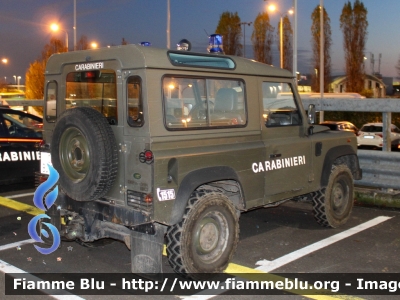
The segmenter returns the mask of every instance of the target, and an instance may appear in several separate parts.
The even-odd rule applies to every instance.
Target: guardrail
[[[360,164],[363,174],[362,180],[356,181],[357,185],[387,189],[395,189],[400,190],[400,153],[390,152],[391,146],[390,134],[391,112],[400,112],[400,99],[379,98],[375,99],[323,99],[303,99],[303,106],[307,109],[309,104],[314,104],[317,111],[345,111],[368,112],[381,112],[383,116],[382,118],[383,128],[383,151],[358,150],[358,155]]]
[[[391,147],[390,133],[391,117],[391,112],[400,112],[400,99],[380,98],[358,99],[351,98],[347,99],[331,99],[327,98],[321,99],[314,98],[316,99],[302,99],[303,105],[307,110],[309,104],[314,104],[317,111],[342,111],[365,112],[382,112],[383,134],[383,151],[390,151]]]
[[[0,100],[2,100],[6,102],[9,106],[43,106],[44,102],[44,100],[42,99],[22,100],[18,99],[6,99],[4,98]]]
[[[355,181],[357,185],[381,188],[385,188],[394,189],[400,190],[400,153],[394,152],[375,151],[367,150],[358,150],[358,156],[361,168],[363,173],[362,176],[362,180]]]

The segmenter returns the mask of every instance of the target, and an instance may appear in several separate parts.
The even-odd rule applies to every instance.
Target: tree
[[[31,63],[26,73],[26,88],[25,95],[26,99],[43,99],[44,91],[44,83],[45,65],[45,61],[41,60],[37,60]]]
[[[316,72],[312,77],[312,90],[316,92],[320,92],[320,78],[319,80],[320,72],[320,38],[321,34],[320,17],[320,7],[318,4],[311,15],[312,23],[311,30],[312,38],[313,60],[313,65]],[[324,68],[324,92],[329,92],[329,86],[331,74],[331,60],[330,51],[332,43],[331,33],[330,19],[324,7],[323,14],[323,31],[324,41],[323,50],[324,60],[323,64]]]
[[[293,38],[293,31],[291,25],[290,19],[289,19],[288,15],[285,15],[283,19],[283,54],[284,52],[283,59],[283,68],[288,70],[292,72],[293,70],[293,46],[292,42]]]
[[[53,36],[50,40],[50,43],[45,45],[42,51],[42,60],[47,61],[50,56],[55,53],[58,53],[67,52],[67,49],[64,43],[60,40],[54,37]]]
[[[364,64],[364,53],[367,36],[367,29],[368,25],[367,16],[367,10],[362,2],[355,0],[353,7],[349,0],[344,6],[340,18],[340,26],[342,30],[344,39],[345,62],[346,66],[346,75],[347,79],[346,88],[346,92],[355,92],[359,93],[363,91],[364,87],[364,79],[365,75]]]
[[[269,16],[267,12],[259,13],[256,18],[253,25],[253,32],[251,38],[253,44],[254,56],[257,61],[268,64],[272,64],[272,49],[274,27],[271,26]]]
[[[241,20],[237,12],[233,13],[227,12],[221,13],[220,19],[218,25],[215,32],[223,36],[223,47],[225,54],[229,55],[233,55],[242,56],[242,50],[243,46],[240,42],[241,36],[242,38]]]
[[[89,49],[89,44],[86,36],[84,35],[83,34],[77,43],[76,48],[76,50],[85,50]]]
[[[51,55],[55,53],[66,52],[66,48],[63,42],[53,37],[50,41],[50,43],[45,45],[42,52],[42,57],[30,64],[25,76],[26,88],[25,95],[26,99],[44,99],[44,77],[46,65],[47,61]],[[43,113],[43,107],[34,107],[39,113]]]

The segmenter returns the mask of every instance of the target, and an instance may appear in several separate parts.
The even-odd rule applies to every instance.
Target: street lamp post
[[[68,42],[68,32],[65,30],[60,28],[58,24],[53,23],[50,27],[52,31],[56,32],[60,30],[65,32],[66,36],[65,41],[66,47],[67,53],[69,49]]]
[[[167,49],[170,49],[170,0],[167,0],[167,27],[166,31],[167,37]]]
[[[271,12],[275,12],[275,11],[280,14],[280,66],[282,69],[284,64],[283,61],[283,15],[277,8],[274,4],[272,4],[268,6],[268,8]],[[295,12],[293,10],[289,10],[289,13],[292,14]]]
[[[16,77],[16,75],[13,75],[13,76],[15,83],[16,84],[17,84]]]
[[[18,76],[17,79],[17,89],[19,90],[21,76]]]
[[[244,25],[243,27],[244,29],[244,34],[243,45],[244,43],[243,49],[244,47],[243,57],[246,57],[245,52],[246,47],[245,32],[245,25],[251,26],[250,25],[253,23],[251,22],[242,22],[238,24],[239,26]]]
[[[297,78],[297,0],[293,0],[293,43],[293,75]],[[295,81],[297,85],[297,79]]]

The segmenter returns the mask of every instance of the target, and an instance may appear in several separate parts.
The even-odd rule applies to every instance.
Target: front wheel
[[[194,192],[188,202],[182,221],[179,223],[169,227],[167,233],[167,253],[170,264],[174,271],[181,274],[206,273],[217,273],[221,272],[226,268],[236,249],[239,238],[239,232],[238,217],[234,207],[227,197],[220,193],[210,192],[201,190]]]
[[[346,223],[350,215],[353,205],[353,179],[350,169],[345,165],[334,165],[332,168],[328,183],[328,185],[316,192],[312,193],[314,216],[318,223],[323,226],[335,228]]]

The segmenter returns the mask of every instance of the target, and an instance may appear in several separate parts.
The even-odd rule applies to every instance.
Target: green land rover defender
[[[177,51],[132,45],[124,45],[115,47],[56,54],[49,59],[45,73],[44,119],[44,144],[42,148],[42,174],[49,173],[48,162],[59,172],[59,192],[57,200],[48,213],[63,238],[88,242],[103,238],[111,238],[123,241],[131,251],[132,273],[162,273],[162,255],[164,243],[170,264],[176,272],[186,275],[197,273],[219,273],[226,268],[234,253],[239,240],[239,218],[241,213],[257,208],[273,206],[292,199],[308,199],[312,201],[315,218],[321,226],[336,227],[347,222],[353,206],[353,181],[361,178],[355,135],[351,133],[329,131],[328,127],[313,125],[316,110],[311,104],[306,112],[301,102],[292,74],[285,70],[240,57]]]

